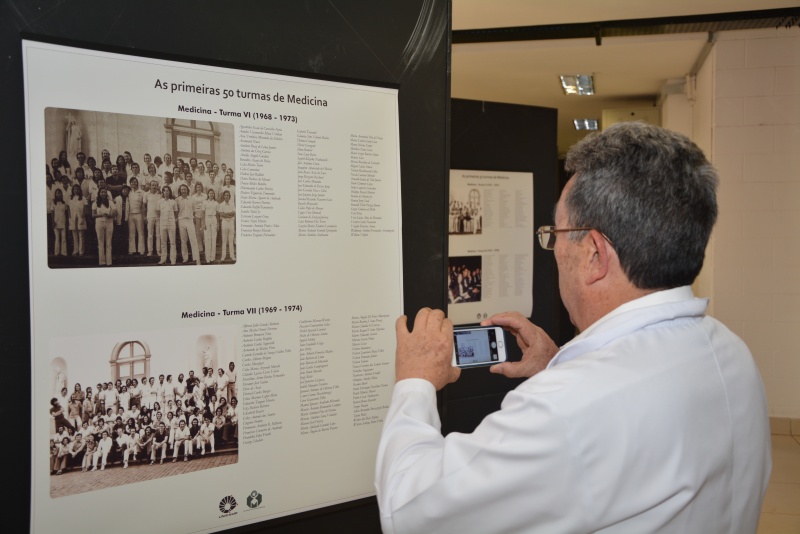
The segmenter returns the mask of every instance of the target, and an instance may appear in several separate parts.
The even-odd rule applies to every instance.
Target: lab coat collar
[[[614,340],[651,324],[683,317],[703,317],[708,304],[708,299],[695,298],[689,285],[656,292],[623,304],[610,312],[562,347],[549,363],[548,368],[573,359],[585,353],[597,350]]]

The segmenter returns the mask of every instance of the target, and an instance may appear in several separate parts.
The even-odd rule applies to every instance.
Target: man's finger
[[[427,325],[431,309],[427,307],[422,307],[424,308],[419,309],[415,317],[414,322],[414,331],[418,328],[424,329]]]
[[[457,367],[453,366],[451,368],[449,379],[449,383],[453,383],[459,379],[461,373],[461,369]]]
[[[437,330],[441,329],[442,324],[445,319],[445,313],[441,310],[435,309],[429,311],[427,319],[427,327]]]
[[[528,321],[519,312],[504,312],[502,313],[496,314],[489,318],[490,323],[500,326],[509,327],[513,329],[518,329],[525,325]]]
[[[501,363],[494,365],[490,366],[489,370],[491,373],[505,375],[503,376],[507,376],[505,370],[507,363]]]
[[[453,334],[454,326],[451,320],[447,318],[444,318],[441,326],[443,331],[444,331],[449,334],[452,339]]]
[[[490,372],[497,374],[500,374],[509,378],[515,378],[523,376],[522,371],[519,367],[520,366],[519,362],[505,362],[503,363],[497,364],[490,367]]]
[[[409,334],[407,326],[407,315],[401,315],[396,321],[396,334],[399,340],[402,334],[404,336]]]

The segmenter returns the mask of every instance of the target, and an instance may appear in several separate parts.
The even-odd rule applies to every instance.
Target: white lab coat
[[[545,369],[507,394],[499,411],[486,417],[473,433],[441,436],[434,387],[426,380],[412,379],[396,383],[380,442],[376,470],[376,487],[384,532],[467,533],[533,532],[556,533],[585,532],[755,533],[771,467],[769,428],[765,395],[759,373],[745,344],[719,322],[703,315],[708,301],[694,298],[688,286],[651,294],[617,308],[562,348]]]

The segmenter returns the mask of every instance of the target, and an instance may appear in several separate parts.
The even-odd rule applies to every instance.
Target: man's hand
[[[460,369],[452,365],[453,337],[453,326],[451,321],[445,318],[443,311],[423,308],[416,315],[413,332],[409,332],[407,326],[407,318],[404,314],[396,320],[397,347],[396,354],[396,381],[410,378],[420,378],[430,381],[438,391],[447,384],[456,381],[460,375]]]
[[[549,336],[540,328],[529,321],[518,312],[505,312],[491,316],[480,324],[484,326],[495,325],[501,326],[516,337],[517,342],[523,353],[521,361],[517,362],[505,362],[490,367],[490,371],[511,378],[530,377],[543,370],[559,349]]]

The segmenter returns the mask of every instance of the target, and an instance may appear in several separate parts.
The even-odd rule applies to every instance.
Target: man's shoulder
[[[759,374],[747,346],[732,332],[721,323],[710,317],[704,316],[657,323],[616,336],[599,346],[587,344],[584,351],[577,351],[519,385],[515,390],[524,396],[533,395],[552,405],[565,414],[593,411],[600,404],[625,406],[634,401],[674,406],[681,405],[691,406],[692,402],[709,402],[716,394],[720,402],[727,403],[725,393],[735,382],[743,397],[752,397],[755,403],[761,390]]]

